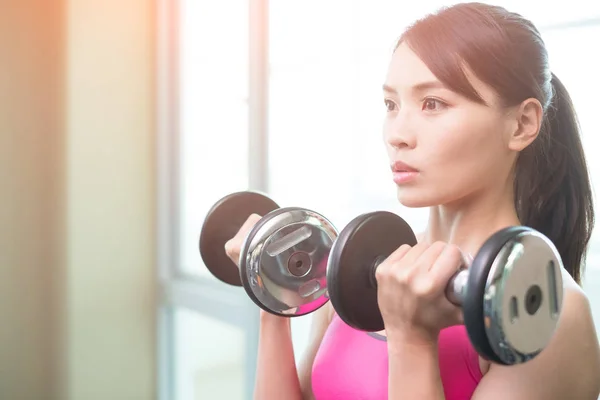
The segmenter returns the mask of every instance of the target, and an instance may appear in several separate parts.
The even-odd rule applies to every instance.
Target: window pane
[[[247,104],[248,90],[248,0],[222,1],[200,0],[181,0],[181,11],[179,99],[181,141],[179,150],[181,187],[180,200],[180,243],[181,267],[185,272],[213,278],[203,265],[199,255],[198,242],[201,226],[207,211],[218,199],[233,191],[244,190],[248,187],[248,112]]]
[[[271,195],[282,206],[299,206],[313,208],[336,223],[344,220],[349,206],[348,189],[351,185],[352,176],[341,162],[348,162],[346,155],[353,149],[352,119],[343,117],[354,109],[352,85],[355,79],[352,67],[354,62],[353,43],[348,39],[353,33],[353,11],[345,1],[311,1],[298,2],[270,2],[270,51],[269,138],[269,183]],[[335,29],[331,29],[331,22],[335,20]],[[308,19],[312,28],[306,29]]]
[[[600,146],[600,122],[597,116],[597,95],[600,91],[600,80],[597,76],[597,72],[600,68],[600,54],[596,51],[591,51],[585,46],[600,38],[600,23],[599,25],[582,28],[552,31],[543,34],[549,53],[551,69],[564,84],[571,96],[580,120],[583,145],[591,175],[592,184],[595,190],[600,187],[600,159],[595,155]],[[600,333],[600,223],[597,222],[593,234],[586,263],[587,269],[584,279],[584,288],[591,302],[597,329]],[[597,214],[600,207],[600,202],[595,195],[595,207]]]
[[[245,332],[239,328],[186,309],[176,309],[174,318],[175,330],[174,344],[175,348],[175,384],[176,400],[229,399],[233,400],[246,398],[245,375],[246,362],[245,357]]]

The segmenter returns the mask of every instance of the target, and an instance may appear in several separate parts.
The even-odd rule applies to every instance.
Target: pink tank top
[[[316,400],[372,400],[388,399],[388,363],[387,344],[384,336],[353,329],[342,321],[336,313],[326,332],[313,364],[312,377],[312,387]],[[478,355],[470,343],[464,326],[454,326],[440,331],[439,344],[439,367],[446,400],[469,400],[482,377]]]

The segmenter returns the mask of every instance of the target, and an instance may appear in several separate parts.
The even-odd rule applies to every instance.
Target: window
[[[181,184],[180,201],[180,244],[181,264],[177,266],[183,273],[196,275],[208,279],[215,279],[199,261],[198,248],[198,237],[205,213],[218,199],[231,192],[246,189],[248,185],[248,74],[249,59],[248,46],[248,2],[244,0],[228,2],[181,0],[179,46],[180,50],[179,113],[179,135],[178,160]]]
[[[257,350],[258,310],[248,298],[242,288],[226,285],[215,278],[202,263],[198,248],[200,231],[207,211],[218,199],[232,192],[247,189],[249,182],[249,76],[250,52],[248,36],[251,3],[245,0],[223,2],[191,0],[159,0],[159,119],[160,133],[158,146],[159,170],[159,270],[162,297],[159,309],[159,371],[160,399],[195,400],[207,398],[251,399]]]
[[[246,343],[246,336],[243,329],[206,316],[200,313],[184,308],[178,308],[175,312],[174,322],[175,326],[174,349],[175,366],[175,399],[243,399],[246,390],[245,383],[245,364],[244,359]]]

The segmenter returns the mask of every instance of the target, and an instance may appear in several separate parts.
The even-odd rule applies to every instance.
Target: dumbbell
[[[446,295],[449,301],[462,308],[465,326],[473,346],[482,357],[492,362],[505,365],[520,364],[532,359],[544,349],[555,331],[561,310],[563,295],[562,274],[563,265],[558,251],[549,239],[534,229],[523,226],[513,226],[500,230],[488,238],[474,258],[468,269],[464,266],[450,280],[446,289]],[[329,294],[332,304],[337,313],[346,324],[363,331],[379,331],[385,328],[377,301],[377,283],[375,277],[376,267],[403,244],[414,246],[417,242],[414,232],[402,218],[385,210],[359,215],[341,230],[330,252],[328,263],[327,278]]]
[[[246,292],[253,302],[266,311],[276,315],[291,317],[304,315],[314,311],[328,302],[326,269],[329,252],[337,235],[337,231],[331,222],[321,215],[311,210],[295,207],[280,208],[274,201],[262,193],[251,191],[243,191],[230,194],[217,201],[208,212],[202,226],[199,241],[199,251],[204,264],[215,277],[228,284],[235,286],[243,286]],[[225,243],[233,237],[252,213],[263,216],[246,236],[240,252],[239,267],[225,253]]]

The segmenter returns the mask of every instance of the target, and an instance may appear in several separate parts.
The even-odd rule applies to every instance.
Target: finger
[[[383,267],[385,268],[393,264],[404,257],[407,252],[413,247],[407,244],[403,244],[384,259],[384,261],[380,263],[379,267]]]
[[[420,242],[411,248],[403,257],[398,260],[401,265],[413,265],[417,260],[430,246],[425,242]]]
[[[445,248],[447,243],[441,241],[437,241],[428,247],[418,258],[415,262],[419,267],[425,271],[429,271],[432,267],[437,259]]]
[[[383,274],[386,274],[392,267],[396,263],[413,247],[407,244],[404,244],[397,249],[388,256],[381,264],[377,266],[375,273],[376,280],[379,280]]]
[[[387,273],[395,276],[395,280],[402,282],[408,282],[415,278],[419,273],[419,265],[415,262],[420,256],[429,247],[427,243],[419,243],[412,247],[410,247],[401,257],[399,251],[398,257],[393,259],[387,265],[385,271]]]
[[[241,249],[241,245],[237,240],[236,238],[233,238],[226,242],[224,247],[226,255],[237,265],[239,261],[239,256]]]
[[[225,243],[225,251],[228,257],[237,264],[239,259],[241,249],[243,242],[251,230],[261,218],[261,216],[257,214],[251,214],[245,221],[235,235],[235,236]]]
[[[459,248],[456,245],[448,244],[439,255],[430,270],[430,278],[433,282],[434,286],[444,289],[441,291],[445,293],[445,289],[458,270],[464,266],[463,255]]]
[[[407,244],[404,244],[390,254],[386,260],[387,261],[392,262],[392,263],[402,259],[412,248],[413,247]]]
[[[238,231],[238,232],[235,237],[241,237],[242,239],[243,240],[258,221],[262,218],[260,215],[253,213],[246,220],[242,225]]]

